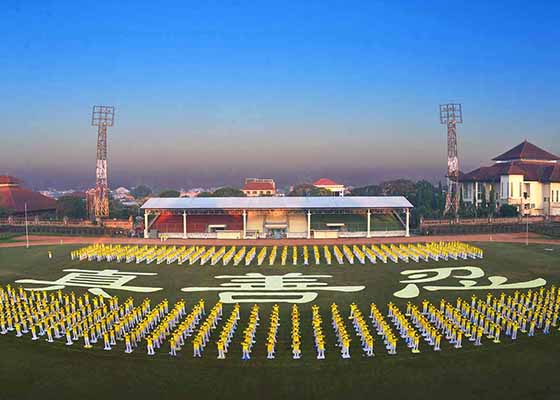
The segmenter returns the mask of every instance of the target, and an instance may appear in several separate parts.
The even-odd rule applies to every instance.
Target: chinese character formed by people
[[[319,278],[331,278],[331,275],[304,275],[300,273],[289,273],[282,275],[276,275],[266,276],[260,273],[248,273],[244,275],[221,275],[214,278],[219,279],[229,279],[229,283],[222,283],[217,287],[190,287],[180,289],[184,292],[218,291],[220,301],[224,303],[253,302],[273,302],[304,303],[312,301],[318,297],[317,291],[355,292],[363,290],[366,286],[330,286],[324,282],[319,282]]]
[[[513,283],[508,283],[508,278],[501,276],[490,276],[486,278],[490,281],[490,284],[477,285],[476,279],[484,277],[485,273],[481,268],[472,266],[466,266],[462,267],[451,267],[403,271],[400,273],[408,278],[399,282],[407,285],[404,288],[394,293],[394,296],[400,298],[413,298],[418,296],[420,292],[419,284],[439,281],[450,278],[457,279],[460,286],[434,286],[430,285],[422,286],[422,288],[428,291],[477,290],[487,290],[524,289],[540,287],[546,285],[546,279],[538,278],[529,281]]]
[[[21,279],[16,281],[16,283],[25,284],[29,284],[48,285],[41,287],[24,289],[32,291],[53,290],[57,290],[65,288],[67,286],[88,288],[89,292],[95,295],[101,295],[107,298],[112,297],[103,289],[117,290],[121,290],[140,293],[151,293],[164,289],[157,287],[126,286],[126,284],[138,276],[156,276],[158,273],[124,272],[110,269],[100,270],[64,269],[63,272],[69,272],[64,276],[55,281],[51,281],[30,279]]]

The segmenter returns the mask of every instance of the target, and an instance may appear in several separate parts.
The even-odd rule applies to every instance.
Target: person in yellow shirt
[[[53,340],[52,332],[52,328],[48,325],[46,325],[45,332],[46,330],[47,340],[47,341],[51,343],[55,340]]]
[[[495,324],[494,342],[495,343],[500,343],[500,340],[501,328],[499,324]]]
[[[478,327],[476,331],[476,335],[475,346],[479,346],[483,344],[481,342],[484,331],[483,328],[479,327]]]
[[[201,357],[201,348],[202,344],[201,339],[198,338],[198,337],[193,340],[193,357]]]
[[[511,338],[512,340],[516,340],[517,339],[517,335],[519,327],[519,326],[518,322],[514,322],[512,326],[512,331]]]
[[[441,341],[442,335],[440,334],[436,334],[435,337],[434,351],[440,351]]]
[[[154,355],[155,355],[154,345],[154,341],[151,335],[149,335],[146,337],[147,349],[147,354],[151,356]]]
[[[324,341],[321,339],[320,338],[317,342],[317,359],[325,359],[325,348]]]
[[[83,347],[87,349],[91,349],[93,347],[90,343],[89,336],[87,332],[87,331],[83,333],[84,345]]]
[[[293,359],[300,359],[301,357],[301,344],[299,340],[300,339],[297,339],[293,341],[292,346],[293,352]]]
[[[129,333],[125,333],[124,337],[125,343],[125,353],[132,353],[132,345],[131,338]],[[84,337],[86,336],[88,335],[84,335]]]
[[[67,329],[65,333],[66,339],[66,344],[67,346],[71,346],[73,343],[71,336],[71,330],[69,329]]]
[[[534,319],[530,321],[529,326],[529,331],[527,335],[527,336],[531,336],[530,337],[535,335],[535,329],[536,323],[535,319]]]
[[[224,342],[220,339],[217,343],[218,355],[217,359],[225,359],[225,347]]]
[[[267,359],[273,359],[275,358],[274,351],[274,343],[273,341],[269,339],[266,346],[267,348]]]
[[[420,336],[418,333],[414,333],[413,335],[412,342],[413,344],[412,353],[416,354],[421,352],[420,351],[419,348]]]
[[[455,347],[457,349],[462,347],[462,340],[463,332],[459,329],[458,328],[457,333]]]
[[[242,360],[249,360],[250,358],[249,348],[249,344],[247,341],[243,341],[241,345],[242,345]]]
[[[107,351],[111,350],[111,348],[109,336],[108,332],[104,332],[103,334],[104,346],[104,350],[108,350]]]
[[[21,337],[22,336],[21,325],[19,322],[16,322],[15,325],[16,335],[17,337]]]
[[[36,333],[36,325],[34,324],[31,325],[32,340],[37,340],[39,339]]]
[[[172,356],[176,356],[177,346],[178,341],[177,339],[177,335],[173,333],[169,341],[170,349],[169,354]]]

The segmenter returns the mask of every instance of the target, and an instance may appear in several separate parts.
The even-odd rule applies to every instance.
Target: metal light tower
[[[448,162],[447,175],[447,179],[448,189],[446,197],[445,212],[446,213],[453,209],[456,218],[459,210],[459,166],[457,144],[456,124],[463,122],[462,113],[462,108],[461,104],[452,103],[440,105],[440,123],[447,125]]]
[[[98,126],[96,173],[96,183],[93,210],[96,220],[109,217],[109,197],[108,180],[107,157],[107,128],[114,125],[114,106],[93,106],[92,119],[92,126]]]

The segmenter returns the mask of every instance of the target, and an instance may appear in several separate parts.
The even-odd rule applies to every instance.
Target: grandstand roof
[[[145,209],[174,209],[178,210],[189,209],[269,209],[364,209],[370,208],[372,209],[379,208],[412,208],[413,206],[404,196],[369,196],[335,197],[325,196],[323,197],[210,197],[201,198],[197,197],[193,198],[151,198],[140,208]]]

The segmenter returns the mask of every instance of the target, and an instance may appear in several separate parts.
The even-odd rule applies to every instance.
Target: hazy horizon
[[[93,2],[87,6],[70,2],[50,3],[34,2],[5,4],[0,26],[2,54],[9,54],[0,65],[0,114],[2,118],[0,158],[0,172],[21,177],[31,188],[82,188],[94,186],[96,129],[89,124],[94,103],[116,106],[116,124],[109,129],[109,187],[145,184],[156,187],[241,186],[245,177],[274,178],[281,187],[326,176],[348,185],[374,184],[386,179],[403,178],[443,181],[446,169],[446,128],[439,124],[438,104],[450,102],[463,103],[465,123],[458,126],[460,166],[464,172],[490,163],[492,158],[526,139],[553,153],[560,154],[560,128],[554,123],[559,99],[560,35],[557,26],[560,4],[536,5],[488,2],[454,3],[452,14],[446,1],[412,1],[405,4],[364,2],[311,2],[267,6],[241,2],[209,2],[195,5],[176,2],[165,6],[144,2],[110,4]]]

